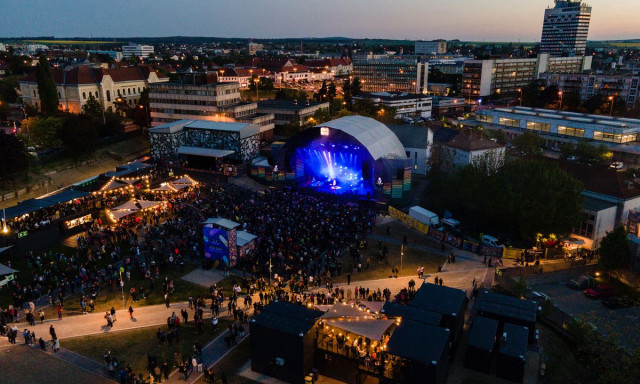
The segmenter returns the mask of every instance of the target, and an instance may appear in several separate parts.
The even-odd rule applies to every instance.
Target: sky
[[[132,37],[193,36],[258,38],[311,37],[335,37],[401,39],[459,39],[465,41],[512,41],[532,42],[540,39],[544,9],[553,5],[553,0],[225,0],[0,0],[0,37],[52,36],[59,37]],[[595,40],[640,38],[640,0],[588,0],[593,9],[588,39]]]

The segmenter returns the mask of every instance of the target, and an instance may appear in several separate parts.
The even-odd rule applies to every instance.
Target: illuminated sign
[[[322,136],[329,136],[329,128],[325,127],[321,127],[321,128],[320,132]]]

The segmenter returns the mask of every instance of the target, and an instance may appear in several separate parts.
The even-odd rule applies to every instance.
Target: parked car
[[[596,283],[595,278],[594,278],[590,276],[580,276],[579,278],[570,280],[568,281],[567,285],[571,288],[578,290],[583,290],[589,288],[595,287]]]
[[[613,296],[605,299],[601,302],[607,307],[613,309],[625,308],[629,307],[633,305],[633,300],[627,297],[617,296]]]
[[[605,298],[616,295],[616,291],[613,286],[606,284],[600,284],[595,287],[586,289],[584,293],[588,297],[595,299]]]
[[[488,235],[483,235],[481,239],[482,244],[492,247],[496,247],[500,248],[504,247],[504,245],[500,243],[498,239],[492,236]]]
[[[619,162],[614,162],[610,164],[610,168],[620,170],[618,169],[622,169],[624,166],[623,162],[621,162],[617,161]]]

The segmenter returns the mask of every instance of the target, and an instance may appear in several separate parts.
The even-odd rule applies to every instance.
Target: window
[[[558,134],[576,137],[584,137],[584,129],[580,129],[569,127],[562,126],[558,126]]]
[[[120,96],[121,96],[121,91],[119,88],[117,91],[117,95]]]
[[[626,143],[636,141],[636,134],[618,134],[610,133],[599,131],[594,131],[594,140],[609,142],[618,143]]]
[[[84,91],[82,94],[83,99],[86,99],[86,94]]]
[[[107,90],[106,92],[106,96],[107,102],[110,102],[111,101],[110,90]]]
[[[520,120],[516,119],[505,118],[501,117],[500,119],[499,117],[499,125],[507,126],[512,127],[519,127],[520,125]]]
[[[37,91],[33,90],[33,97],[36,97],[36,92]]]
[[[493,117],[491,116],[483,115],[479,114],[476,116],[476,120],[485,123],[493,123]]]
[[[595,221],[595,215],[590,213],[584,212],[582,214],[582,219],[580,225],[574,229],[574,232],[579,235],[592,239],[593,237],[593,233]]]
[[[131,88],[128,88],[128,95],[131,95]]]
[[[527,124],[527,129],[528,129],[541,132],[549,132],[550,126],[550,124],[544,123],[534,122],[528,121]]]
[[[95,93],[95,98],[98,99],[99,97],[99,95],[97,91]]]

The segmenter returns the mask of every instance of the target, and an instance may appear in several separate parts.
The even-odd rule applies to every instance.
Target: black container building
[[[487,318],[480,316],[476,316],[470,331],[465,354],[465,360],[464,367],[476,370],[488,374],[490,373],[492,361],[495,349],[496,339],[499,323],[497,320]]]

